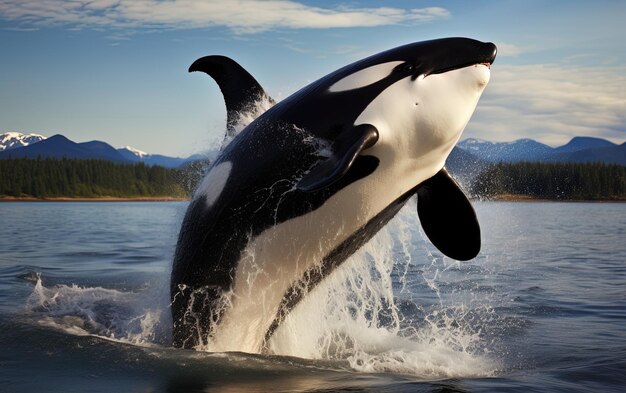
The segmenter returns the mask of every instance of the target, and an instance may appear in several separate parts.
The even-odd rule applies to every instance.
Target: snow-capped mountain
[[[130,146],[125,146],[117,149],[119,153],[127,159],[133,161],[137,160],[142,161],[148,156],[150,155],[150,154]]]
[[[74,142],[62,135],[57,134],[36,143],[3,151],[0,151],[0,159],[5,158],[27,158],[31,159],[42,158],[52,158],[59,159],[63,158],[78,159],[90,159],[103,160],[121,163],[128,162],[114,148],[104,142],[98,141],[94,141],[79,143]]]
[[[171,157],[155,154],[150,154],[130,146],[126,146],[116,150],[127,160],[133,162],[142,162],[149,166],[156,165],[171,168],[175,168],[180,166],[186,162],[194,159],[193,156],[188,158]]]
[[[206,157],[195,155],[187,158],[171,157],[160,155],[154,155],[129,146],[117,149],[104,142],[96,141],[77,143],[61,135],[55,135],[48,138],[39,134],[25,134],[17,132],[0,133],[0,159],[7,158],[52,158],[95,159],[111,161],[121,163],[135,163],[142,162],[149,166],[156,165],[172,168],[176,168],[191,161],[207,159]]]
[[[8,132],[6,133],[0,134],[0,151],[3,151],[26,146],[39,142],[47,138],[42,135],[33,133],[25,134],[17,132]]]

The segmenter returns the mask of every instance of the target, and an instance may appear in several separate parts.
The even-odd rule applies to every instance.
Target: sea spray
[[[148,346],[165,343],[168,339],[169,332],[163,326],[167,323],[166,306],[155,304],[154,294],[131,292],[127,292],[99,287],[83,287],[76,285],[58,285],[46,288],[42,283],[41,275],[37,273],[37,278],[33,291],[26,302],[26,315],[34,320],[39,324],[63,331],[69,334],[82,336],[89,335],[140,346]]]
[[[238,134],[251,123],[275,104],[275,102],[265,94],[263,94],[255,101],[243,110],[235,113],[233,125],[231,125],[232,129],[232,134],[226,136],[222,143],[222,147],[224,147]]]
[[[487,356],[477,319],[492,312],[491,308],[480,303],[477,310],[467,305],[472,299],[443,299],[438,282],[448,269],[458,267],[458,263],[430,253],[414,212],[414,201],[410,201],[394,220],[317,287],[287,316],[268,344],[271,353],[308,358],[346,360],[354,370],[366,372],[387,372],[409,374],[428,379],[469,376],[491,376],[496,368],[496,362]],[[425,304],[421,303],[420,294],[428,295]],[[417,257],[416,246],[425,257]]]

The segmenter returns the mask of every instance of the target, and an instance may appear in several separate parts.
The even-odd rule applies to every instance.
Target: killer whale
[[[417,194],[420,222],[429,239],[444,255],[464,261],[475,257],[480,249],[480,229],[472,206],[458,185],[445,171],[444,162],[465,127],[487,82],[496,53],[495,45],[466,38],[449,38],[409,44],[374,55],[335,71],[277,103],[237,134],[233,126],[237,115],[261,99],[272,100],[250,74],[230,58],[209,55],[194,62],[189,70],[205,72],[216,80],[224,96],[227,108],[227,132],[232,138],[212,164],[189,205],[180,230],[172,268],[170,287],[174,346],[219,351],[260,352],[284,317],[312,288],[363,245],[395,215],[411,196]]]

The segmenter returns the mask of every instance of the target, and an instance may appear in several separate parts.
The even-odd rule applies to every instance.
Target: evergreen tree
[[[106,161],[65,159],[58,160],[49,158],[43,159],[0,159],[0,195],[19,197],[28,196],[39,198],[56,197],[182,197],[188,196],[187,185],[179,185],[180,171],[156,166],[149,167],[142,163],[136,164],[118,164]]]
[[[521,162],[519,163],[500,163],[492,166],[475,178],[471,188],[472,193],[477,196],[492,197],[504,194],[524,195],[538,198],[572,200],[617,199],[626,199],[626,167],[619,165],[609,165],[601,163],[537,163]]]

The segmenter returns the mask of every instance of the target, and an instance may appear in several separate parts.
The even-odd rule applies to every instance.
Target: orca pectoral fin
[[[481,247],[480,227],[474,210],[470,202],[460,187],[444,168],[434,176],[426,181],[417,190],[418,199],[417,208],[422,227],[430,240],[444,255],[454,259],[464,261],[476,257]]]
[[[348,171],[360,153],[364,150],[374,145],[378,139],[378,131],[373,125],[367,124],[361,124],[342,134],[335,141],[332,147],[332,156],[321,162],[311,169],[298,183],[297,188],[302,191],[311,192],[322,189],[334,183],[342,178]]]
[[[235,127],[240,113],[252,109],[251,106],[263,98],[267,98],[271,104],[274,104],[274,100],[266,94],[264,90],[254,77],[235,61],[225,56],[214,55],[200,58],[195,61],[189,68],[189,72],[200,71],[205,73],[212,77],[217,83],[224,97],[227,111],[227,131],[229,136],[233,136]]]

